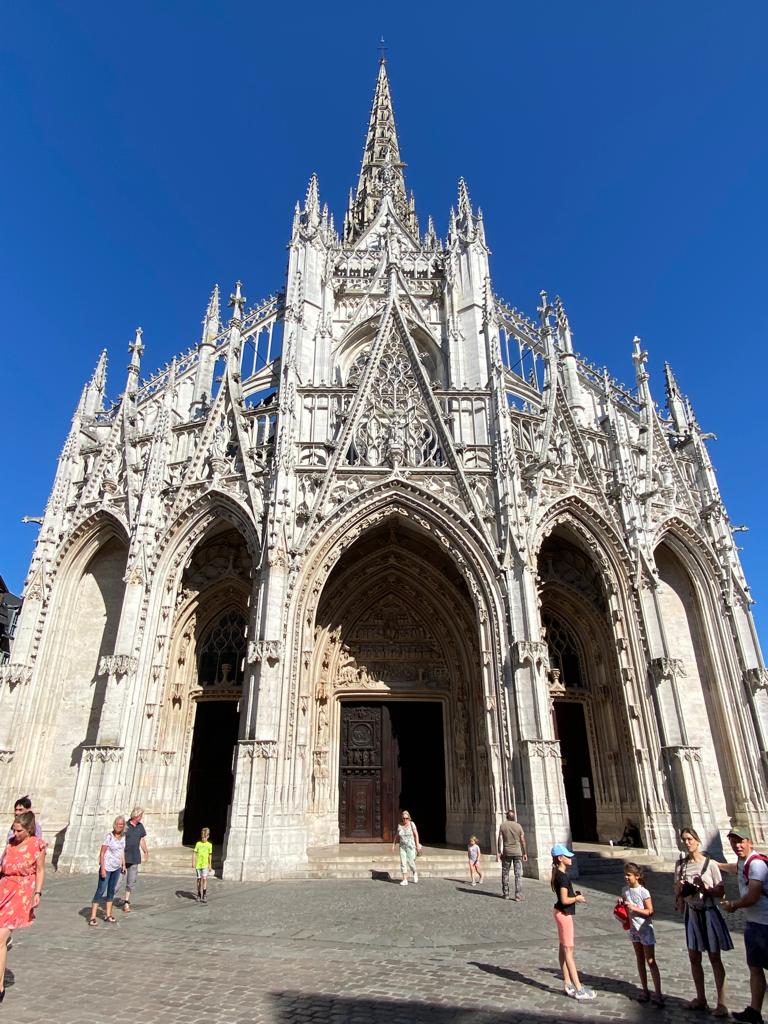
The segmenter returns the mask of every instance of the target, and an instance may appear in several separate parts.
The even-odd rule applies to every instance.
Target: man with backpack
[[[763,1024],[762,1006],[766,988],[765,971],[768,967],[768,858],[753,851],[752,830],[746,826],[734,826],[728,834],[731,846],[738,859],[736,864],[720,864],[721,869],[736,873],[739,887],[739,898],[735,900],[723,900],[721,905],[727,913],[744,908],[746,920],[744,936],[747,963],[750,971],[750,1005],[743,1010],[732,1014],[734,1020],[748,1024]]]

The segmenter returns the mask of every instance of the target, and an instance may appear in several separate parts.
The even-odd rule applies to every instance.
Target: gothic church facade
[[[380,64],[358,185],[338,233],[313,179],[292,223],[286,291],[249,307],[238,282],[222,325],[218,287],[210,298],[199,343],[148,379],[140,380],[141,332],[137,333],[122,397],[107,409],[104,355],[77,405],[31,563],[11,662],[0,670],[0,804],[30,790],[62,867],[89,869],[105,826],[116,813],[143,804],[156,845],[177,846],[208,823],[223,849],[225,878],[252,879],[303,872],[312,847],[390,840],[399,807],[410,808],[427,842],[463,843],[474,832],[488,843],[508,805],[514,807],[528,834],[532,873],[544,867],[554,840],[608,840],[632,817],[649,848],[664,856],[676,850],[675,829],[689,821],[711,837],[738,817],[768,840],[766,789],[767,678],[750,612],[750,598],[702,431],[668,366],[665,410],[654,404],[645,350],[634,341],[634,385],[627,389],[576,353],[563,303],[542,293],[535,322],[501,300],[492,288],[483,219],[462,179],[445,240],[419,228],[413,196],[407,194],[385,62]]]

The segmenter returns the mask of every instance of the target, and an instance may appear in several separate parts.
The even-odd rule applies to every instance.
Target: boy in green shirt
[[[207,903],[207,877],[212,868],[212,845],[209,840],[210,832],[208,828],[202,828],[201,833],[201,838],[194,847],[193,862],[197,878],[197,901]]]

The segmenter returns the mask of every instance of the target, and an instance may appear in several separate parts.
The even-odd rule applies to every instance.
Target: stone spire
[[[85,389],[83,403],[84,407],[83,412],[86,417],[91,417],[97,413],[103,411],[106,385],[107,351],[105,348],[100,356],[92,377]]]
[[[221,329],[220,316],[220,294],[219,285],[215,284],[206,311],[203,321],[203,330],[200,345],[212,344]]]
[[[666,403],[673,422],[674,428],[680,439],[688,437],[691,432],[691,423],[690,410],[686,399],[681,392],[677,381],[669,363],[664,362],[665,376]]]
[[[407,195],[403,170],[405,165],[401,160],[385,60],[382,56],[379,63],[379,71],[374,95],[358,184],[354,199],[345,217],[344,232],[344,241],[349,244],[357,240],[374,219],[385,196],[389,196],[396,214],[414,238],[418,239],[418,223],[412,201]]]

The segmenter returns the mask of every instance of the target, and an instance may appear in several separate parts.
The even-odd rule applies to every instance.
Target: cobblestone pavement
[[[463,879],[427,879],[405,888],[385,880],[275,882],[266,884],[241,884],[212,880],[207,906],[195,903],[191,878],[140,878],[132,915],[117,912],[117,925],[85,926],[95,877],[49,875],[38,922],[17,934],[6,972],[7,997],[0,1013],[47,1024],[103,1024],[127,1013],[144,1022],[170,1024],[298,1024],[302,1022],[417,1024],[543,1024],[548,1021],[698,1022],[709,1018],[685,1010],[682,1003],[693,995],[681,926],[667,897],[670,876],[656,875],[647,880],[657,904],[657,951],[668,1005],[663,1011],[636,1003],[634,958],[628,938],[610,914],[621,877],[615,873],[584,878],[578,884],[590,902],[577,913],[577,961],[585,981],[599,992],[595,1002],[580,1004],[562,994],[557,972],[557,952],[551,895],[545,882],[525,880],[526,902],[504,902],[499,896],[498,869],[493,866],[482,887],[472,888]],[[731,1009],[742,1009],[747,1000],[747,974],[740,935],[734,936],[736,949],[725,956]],[[708,991],[714,1003],[709,970]]]

